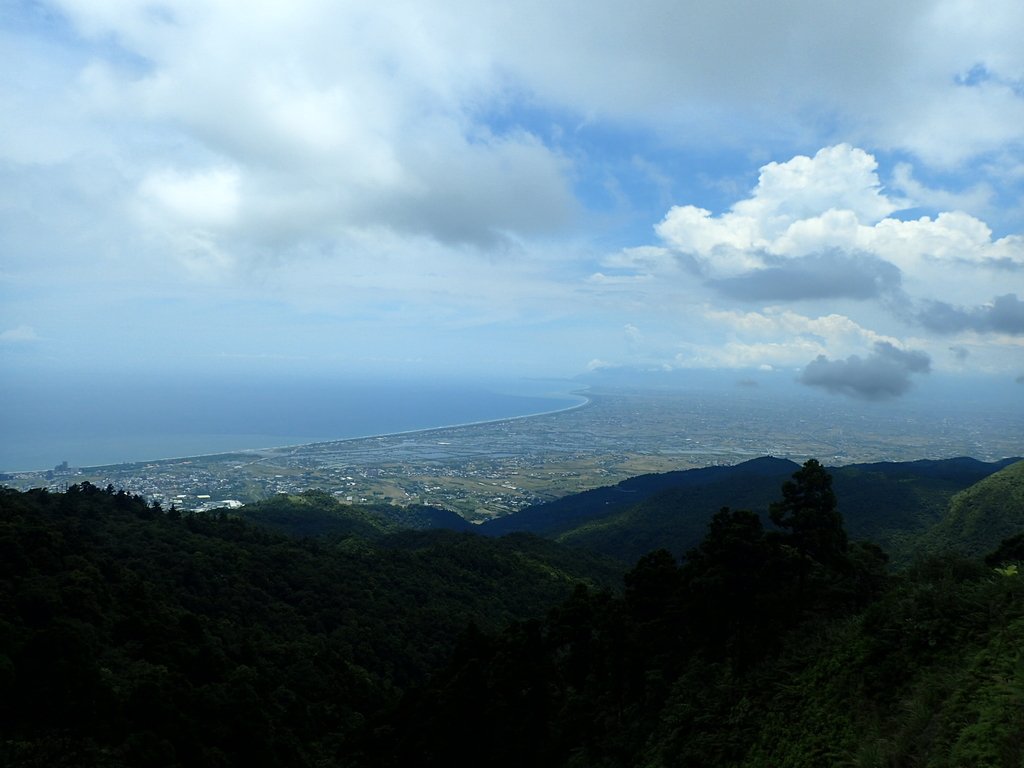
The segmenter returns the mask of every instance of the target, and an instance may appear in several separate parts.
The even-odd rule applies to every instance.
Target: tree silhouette
[[[770,518],[776,526],[790,531],[791,542],[803,557],[808,557],[825,564],[833,564],[842,558],[847,549],[847,539],[841,515],[837,510],[837,500],[832,488],[832,477],[816,459],[810,459],[782,487],[783,499],[770,505]]]

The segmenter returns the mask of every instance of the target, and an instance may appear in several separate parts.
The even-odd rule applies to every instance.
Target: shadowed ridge
[[[514,514],[486,522],[478,527],[480,531],[488,535],[501,535],[514,531],[525,531],[546,535],[552,535],[592,520],[610,515],[641,502],[660,492],[671,489],[703,487],[734,477],[787,477],[799,466],[791,460],[765,456],[730,466],[715,466],[661,473],[652,473],[629,478],[611,486],[605,486],[526,508]]]

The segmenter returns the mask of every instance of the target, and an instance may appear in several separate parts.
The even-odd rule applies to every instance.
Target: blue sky
[[[917,0],[902,3],[742,2],[420,2],[128,2],[124,0],[5,1],[0,12],[0,287],[0,361],[9,375],[87,374],[119,359],[139,373],[196,370],[248,375],[285,369],[320,375],[570,375],[607,367],[674,370],[762,371],[838,397],[892,401],[938,377],[969,376],[1024,383],[1024,6],[1014,1]]]

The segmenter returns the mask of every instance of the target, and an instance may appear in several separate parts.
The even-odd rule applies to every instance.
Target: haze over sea
[[[67,460],[70,466],[90,466],[188,456],[361,437],[524,416],[568,408],[585,400],[569,392],[580,387],[578,381],[546,380],[379,381],[280,377],[272,378],[223,379],[177,377],[143,380],[127,377],[97,386],[94,381],[0,381],[0,395],[4,404],[0,412],[0,472],[47,469]]]

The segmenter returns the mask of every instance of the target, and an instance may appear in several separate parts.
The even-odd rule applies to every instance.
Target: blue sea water
[[[570,392],[579,386],[570,381],[391,381],[267,378],[208,379],[201,376],[149,379],[139,377],[114,380],[28,380],[0,382],[0,472],[47,469],[63,462],[83,467],[362,437],[524,416],[569,408],[584,401]]]

